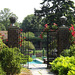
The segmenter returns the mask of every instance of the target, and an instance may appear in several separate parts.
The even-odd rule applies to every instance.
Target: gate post
[[[9,26],[8,31],[8,46],[13,48],[14,47],[18,47],[18,38],[20,29],[16,26],[14,26],[14,24],[16,20],[14,17],[11,17],[10,20],[12,26]]]
[[[62,23],[62,25],[63,26],[59,27],[57,34],[57,44],[58,56],[60,56],[60,54],[64,49],[68,49],[69,47],[69,28],[66,26],[64,24],[67,19],[65,16],[62,16],[60,19]]]

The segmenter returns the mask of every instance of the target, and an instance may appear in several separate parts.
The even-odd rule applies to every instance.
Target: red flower
[[[71,28],[74,32],[74,26],[73,26]]]
[[[3,34],[2,36],[4,36]]]
[[[22,45],[23,44],[20,44],[20,48]]]
[[[19,44],[21,43],[20,41]]]
[[[1,32],[0,34],[1,36]]]
[[[20,31],[23,31],[23,29],[20,29]]]
[[[72,36],[74,36],[74,32],[72,32]]]
[[[8,40],[9,39],[5,40],[8,41]]]
[[[48,26],[48,24],[45,24],[45,28],[49,27]]]
[[[25,36],[24,38],[26,38]]]
[[[21,43],[23,41],[21,38]]]
[[[40,33],[40,38],[43,39],[43,37]]]
[[[70,31],[71,31],[70,27],[69,30]]]

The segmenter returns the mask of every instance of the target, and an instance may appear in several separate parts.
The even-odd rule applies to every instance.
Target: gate
[[[47,34],[47,68],[50,68],[52,66],[48,63],[51,62],[57,57],[57,31],[48,31]]]
[[[29,57],[30,56],[31,58],[33,54],[30,54],[31,51],[33,51],[33,49],[30,49],[30,42],[32,42],[35,47],[36,50],[42,50],[44,48],[46,52],[45,56],[47,57],[47,68],[50,68],[50,66],[49,62],[52,62],[57,56],[57,48],[56,50],[57,44],[57,37],[56,39],[57,32],[55,31],[50,31],[46,32],[48,31],[45,32],[47,36],[44,38],[43,39],[39,38],[39,36],[42,31],[41,30],[39,31],[34,30],[34,31],[31,32],[37,35],[34,36],[36,37],[31,37],[31,33],[25,34],[30,31],[22,32],[21,36],[20,34],[21,38],[20,40],[24,39],[23,40],[22,45],[20,48],[21,52],[26,56],[28,56],[28,58],[27,58],[23,60],[29,61]],[[42,52],[41,54],[40,52],[38,56],[38,51],[36,54],[36,57],[40,56],[42,59]],[[29,64],[24,65],[28,68],[29,68]],[[27,46],[28,46],[28,50],[26,47]],[[26,45],[26,46],[25,46],[25,45]]]
[[[21,46],[19,46],[20,51],[21,50],[21,53],[23,53],[25,56],[28,56],[28,58],[25,59],[24,60],[26,60],[28,62],[29,61],[29,57],[32,57],[33,53],[32,52],[34,49],[33,48],[31,49],[30,43],[32,43],[34,45],[35,49],[36,52],[35,55],[36,55],[36,57],[40,57],[42,59],[43,53],[42,52],[43,52],[43,47],[45,49],[45,55],[47,57],[47,36],[45,38],[42,39],[39,37],[41,32],[43,32],[41,30],[39,31],[34,30],[30,33],[29,31],[23,31],[20,33],[21,38],[19,40],[22,41],[22,45]],[[29,63],[24,65],[24,67],[26,67],[29,68]],[[33,36],[33,34],[35,34],[35,37]],[[39,51],[39,53],[37,51]],[[23,38],[23,41],[22,41]],[[29,33],[28,32],[29,32]],[[46,32],[47,33],[47,32]],[[32,33],[33,33],[33,34]],[[32,34],[32,35],[31,34]],[[28,48],[27,48],[28,47]],[[32,54],[31,54],[32,53]]]

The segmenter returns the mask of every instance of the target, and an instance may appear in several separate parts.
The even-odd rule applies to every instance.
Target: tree
[[[2,24],[0,22],[0,31],[5,31],[6,29],[6,27]]]
[[[21,28],[25,31],[30,31],[30,32],[34,30],[36,30],[36,31],[42,27],[41,24],[41,19],[37,19],[39,18],[35,16],[32,14],[30,15],[29,15],[26,17],[24,19],[22,23]]]
[[[65,24],[70,25],[72,23],[73,25],[74,21],[74,19],[75,15],[74,17],[71,15],[74,15],[74,8],[75,10],[74,2],[70,0],[43,0],[42,4],[41,2],[42,5],[41,10],[36,10],[35,8],[35,15],[37,15],[44,16],[46,19],[46,23],[49,23],[47,24],[52,25],[53,23],[57,23],[60,27],[61,24],[59,20],[61,16],[65,15],[68,19],[67,23]]]
[[[4,25],[6,28],[7,31],[9,24],[10,26],[10,22],[9,18],[12,16],[16,17],[17,20],[19,18],[14,14],[12,13],[14,12],[10,12],[10,9],[6,8],[4,8],[4,9],[0,11],[0,23]]]

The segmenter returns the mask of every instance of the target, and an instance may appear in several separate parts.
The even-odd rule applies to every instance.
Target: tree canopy
[[[30,15],[29,15],[26,17],[24,19],[22,23],[21,27],[24,31],[28,31],[32,32],[33,30],[37,30],[36,31],[41,28],[42,28],[41,23],[41,19],[40,19],[34,15],[32,14]]]
[[[7,30],[9,25],[10,25],[10,21],[9,18],[13,16],[16,17],[17,20],[18,18],[14,13],[13,15],[13,11],[12,13],[9,8],[4,8],[4,9],[0,11],[0,24],[3,25],[3,29],[5,26],[5,30]]]
[[[46,23],[50,24],[48,25],[53,25],[51,24],[56,23],[60,26],[61,25],[60,21],[60,17],[64,15],[65,16],[68,18],[66,25],[69,25],[74,23],[75,22],[74,19],[75,18],[74,14],[75,10],[74,12],[75,9],[74,2],[70,0],[42,0],[44,1],[40,4],[42,5],[41,10],[36,10],[35,8],[35,15],[39,16],[43,16],[47,19],[45,19]]]

